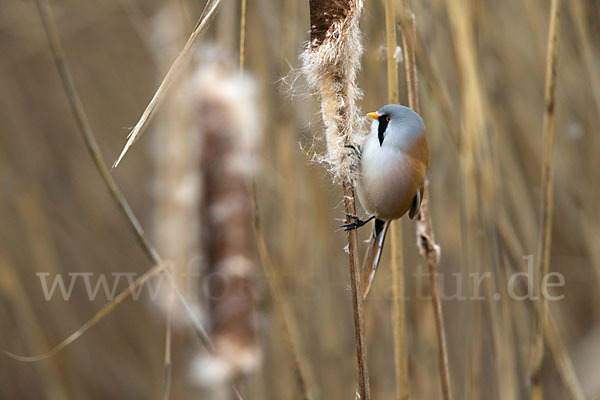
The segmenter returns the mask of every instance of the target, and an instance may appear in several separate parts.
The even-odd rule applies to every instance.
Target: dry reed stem
[[[547,317],[544,322],[544,338],[554,361],[559,375],[567,388],[570,394],[569,398],[577,400],[585,400],[583,390],[575,372],[575,370],[568,352],[563,342],[551,312],[547,310]],[[521,262],[521,256],[526,253],[518,239],[516,240],[517,235],[510,223],[507,214],[503,213],[500,218],[497,228],[513,265],[519,265]],[[534,311],[538,319],[543,320],[542,309],[534,304]],[[523,281],[518,281],[521,289],[523,292],[527,290]],[[522,272],[522,270],[518,270],[515,272]]]
[[[274,306],[279,316],[282,325],[284,337],[287,345],[290,350],[297,375],[298,384],[302,393],[303,400],[313,400],[313,393],[316,389],[315,380],[311,372],[308,362],[299,348],[300,341],[297,335],[300,330],[298,324],[288,303],[283,296],[279,281],[276,275],[277,270],[273,265],[264,238],[260,222],[259,209],[256,193],[256,185],[254,179],[249,186],[249,194],[251,203],[253,227],[255,238],[257,245],[259,256],[269,291],[273,299]],[[245,44],[246,28],[247,0],[242,0],[240,27],[240,58],[239,62],[240,72],[244,71],[246,48]]]
[[[584,0],[572,0],[567,3],[572,8],[575,19],[575,25],[578,38],[580,43],[584,61],[588,76],[588,80],[591,85],[591,91],[594,98],[597,112],[600,114],[600,77],[598,73],[600,69],[600,64],[597,52],[594,52],[594,45],[592,42],[592,36],[588,16],[593,11],[585,9],[592,6],[592,2],[587,2],[587,7]]]
[[[162,396],[163,400],[168,400],[170,396],[171,382],[172,359],[171,355],[172,349],[172,301],[169,295],[167,309],[167,314],[165,332],[164,356],[163,367],[163,381]]]
[[[427,262],[430,274],[430,286],[438,344],[438,357],[442,396],[446,400],[452,399],[446,336],[443,318],[443,311],[438,286],[438,274],[437,269],[441,250],[435,241],[429,209],[429,183],[426,178],[424,188],[423,199],[417,219],[417,240],[420,252]],[[416,27],[409,0],[403,0],[400,13],[403,42],[405,50],[405,57],[409,106],[419,113],[419,104],[415,49],[416,41]]]
[[[416,29],[415,18],[412,12],[410,4],[410,0],[402,0],[399,12],[400,22],[405,60],[405,68],[407,83],[408,98],[409,106],[417,112],[420,112],[418,88],[418,82],[415,45],[416,45]]]
[[[424,42],[417,32],[416,56],[421,72],[425,77],[426,84],[430,86],[438,104],[444,116],[444,120],[448,125],[452,141],[459,147],[460,143],[460,126],[457,118],[451,107],[449,96],[447,91],[433,67],[424,49]],[[548,319],[544,325],[544,336],[550,352],[555,362],[558,372],[570,393],[570,398],[580,400],[584,399],[583,391],[575,373],[572,362],[558,331],[551,313],[548,312]],[[501,209],[503,213],[500,218],[497,228],[514,265],[518,265],[521,261],[520,256],[525,253],[510,222],[505,210]],[[540,307],[535,307],[536,312],[540,314]],[[525,284],[519,281],[521,285]]]
[[[457,150],[461,148],[461,137],[460,124],[454,112],[447,89],[439,77],[439,75],[430,61],[426,51],[424,41],[417,31],[417,45],[415,46],[416,56],[421,72],[425,76],[425,81],[430,88],[434,99],[442,113],[449,137]],[[500,382],[498,386],[500,397],[506,397],[505,393],[510,392],[514,387],[514,382],[503,373],[506,365],[512,365],[508,360],[511,354],[500,349],[500,341],[508,341],[507,337],[501,334],[496,334],[500,331],[493,326],[499,325],[495,314],[492,309],[494,304],[487,302],[490,323],[492,326],[492,340],[495,350],[498,355],[495,359],[496,369]],[[471,337],[481,337],[476,333],[479,327],[475,325],[475,329],[468,332]],[[510,316],[509,312],[503,309],[501,312],[504,317]],[[474,353],[472,358],[479,362],[479,356]],[[472,371],[479,370],[473,366]],[[478,382],[480,379],[473,380]],[[468,338],[466,342],[470,342]]]
[[[196,160],[195,147],[185,145],[189,128],[189,118],[183,117],[189,113],[188,104],[179,93],[169,99],[162,112],[155,140],[160,145],[160,152],[156,156],[156,176],[157,190],[153,214],[155,239],[157,243],[157,250],[171,261],[172,271],[175,275],[178,287],[183,287],[185,275],[181,269],[196,251],[197,234],[187,221],[195,220],[198,201],[197,197],[187,197],[184,201],[181,196],[172,195],[180,192],[183,185],[189,186],[189,180],[182,179]],[[167,50],[179,44],[183,35],[185,22],[181,6],[173,1],[156,16],[151,30],[145,26],[141,13],[137,10],[138,24],[145,28],[139,35],[153,55],[156,66],[160,69],[167,68],[171,65]],[[172,378],[172,356],[173,290],[169,287],[160,293],[163,297],[160,302],[166,315],[165,327],[162,398],[168,400],[171,394]],[[134,8],[130,1],[121,0],[127,8]]]
[[[545,88],[544,101],[545,105],[543,119],[543,158],[542,175],[541,224],[539,240],[537,272],[540,282],[549,272],[550,255],[552,239],[553,185],[554,167],[553,163],[555,124],[555,97],[557,77],[558,53],[560,30],[560,0],[552,0],[550,8],[550,18],[547,48]],[[536,400],[543,398],[541,377],[541,369],[544,356],[544,327],[547,323],[548,313],[548,304],[545,296],[540,296],[540,302],[541,314],[536,319],[535,343],[532,358],[532,368],[530,372],[531,398]]]
[[[103,157],[88,120],[68,67],[52,14],[47,0],[36,0],[47,37],[49,46],[53,56],[68,100],[79,131],[83,139],[85,146],[108,189],[110,194],[132,229],[141,247],[156,266],[164,263],[157,250],[150,240],[121,191],[104,162]],[[204,344],[208,345],[208,336],[200,324],[179,290],[175,287],[174,292],[182,303],[196,331]],[[169,271],[167,275],[172,282],[173,278]]]
[[[36,0],[40,16],[54,61],[79,131],[88,152],[107,187],[111,196],[134,232],[135,236],[142,248],[153,262],[155,266],[137,279],[130,287],[122,292],[76,331],[52,349],[38,356],[28,357],[17,356],[13,357],[23,361],[35,361],[49,357],[61,350],[80,337],[83,333],[96,324],[106,316],[136,288],[158,273],[157,269],[164,270],[170,282],[171,288],[184,308],[190,322],[199,338],[208,351],[213,351],[214,347],[206,331],[177,287],[172,275],[144,230],[111,174],[109,169],[103,161],[103,157],[88,120],[70,72],[54,20],[47,0]],[[242,398],[236,387],[232,385],[233,392],[238,399]]]
[[[360,268],[358,257],[357,234],[356,230],[352,230],[347,233],[349,260],[350,278],[352,297],[356,349],[358,362],[358,378],[360,399],[370,399],[370,388],[367,359],[367,354],[362,293],[361,287]],[[354,186],[349,178],[342,183],[344,196],[344,203],[346,212],[351,215],[356,215]],[[347,217],[346,223],[352,222]]]
[[[408,357],[406,339],[405,296],[402,223],[402,219],[391,223],[391,238],[390,242],[392,283],[393,296],[392,305],[392,320],[396,393],[396,400],[407,400],[410,396],[408,372]],[[388,103],[399,104],[398,72],[398,64],[394,56],[397,46],[394,4],[393,0],[385,0],[385,21],[386,27],[387,63]]]
[[[396,36],[395,21],[394,0],[385,0],[385,22],[386,34],[387,56],[387,80],[388,102],[391,104],[399,104],[398,72],[398,63],[394,56],[397,47]]]
[[[197,177],[200,149],[197,138],[192,129],[191,112],[192,103],[187,90],[191,70],[187,67],[180,82],[176,82],[173,91],[157,115],[156,133],[153,137],[153,155],[155,165],[154,182],[155,189],[152,216],[153,239],[159,253],[173,265],[172,272],[180,289],[184,287],[187,273],[183,270],[188,262],[199,253],[199,231],[198,224],[189,221],[198,221],[200,194],[200,181]],[[174,0],[164,7],[153,20],[151,31],[153,41],[151,49],[159,71],[167,70],[171,64],[172,49],[176,49],[183,40],[185,22],[179,5]],[[180,310],[175,309],[174,321],[182,321]],[[196,291],[187,285],[188,295],[193,299],[196,295]],[[168,305],[167,295],[171,292],[165,290],[160,296],[165,298],[164,305]]]
[[[356,101],[360,94],[355,82],[360,65],[360,57],[362,50],[360,30],[358,25],[362,9],[362,0],[309,0],[311,29],[309,43],[303,54],[304,72],[310,86],[318,90],[321,97],[322,116],[326,129],[327,155],[325,159],[330,166],[336,182],[341,182],[346,214],[356,215],[355,200],[354,175],[356,169],[355,162],[345,147],[354,144],[354,134],[360,121],[357,115]],[[370,391],[361,284],[356,230],[349,230],[347,234],[351,290],[356,349],[358,365],[358,380],[360,400],[370,400]],[[348,215],[345,221],[352,222]]]
[[[23,328],[19,339],[26,343],[34,348],[43,348],[47,347],[46,336],[47,332],[40,322],[36,315],[31,297],[27,295],[26,289],[18,275],[18,270],[5,259],[0,256],[0,292],[13,310],[15,310],[16,321],[16,325]],[[37,365],[42,381],[40,385],[43,392],[50,399],[64,399],[68,398],[66,391],[65,383],[61,376],[59,366],[59,360],[54,360],[50,362]]]
[[[250,196],[252,203],[254,232],[257,244],[259,255],[269,290],[273,299],[273,303],[281,321],[285,340],[291,352],[292,357],[297,373],[298,383],[302,393],[303,399],[310,400],[314,398],[312,393],[316,387],[308,362],[299,348],[300,341],[297,335],[300,330],[297,322],[288,303],[282,294],[282,290],[276,275],[277,270],[273,265],[262,233],[262,229],[260,223],[258,206],[254,182],[250,189]]]
[[[105,164],[97,142],[88,121],[68,67],[53,18],[47,0],[36,0],[47,37],[49,46],[53,56],[76,123],[85,145],[97,168],[108,188],[111,195],[115,200],[133,229],[136,237],[153,262],[158,265],[162,263],[157,251],[148,238],[128,203],[122,194]]]
[[[406,332],[405,290],[403,253],[401,244],[403,238],[402,231],[402,225],[399,220],[392,227],[391,245],[392,273],[393,302],[392,307],[392,318],[394,349],[394,357],[396,389],[396,398],[400,400],[406,400],[410,398],[409,376],[408,365],[408,354]]]
[[[240,28],[240,47],[239,51],[240,63],[239,61],[240,72],[244,70],[245,62],[245,53],[246,31],[246,27],[247,5],[247,0],[241,0],[241,5]]]
[[[439,262],[439,247],[435,242],[429,210],[429,183],[427,179],[424,188],[423,200],[417,220],[417,236],[420,252],[426,260],[430,273],[431,292],[438,343],[438,358],[443,399],[448,400],[452,398],[447,350],[447,346],[442,307],[438,287],[437,267]],[[409,100],[409,106],[419,112],[418,91],[415,56],[415,35],[416,30],[409,2],[405,0],[403,4],[403,9],[401,14],[403,30],[403,36],[406,58],[406,65]]]
[[[478,64],[476,58],[476,47],[472,25],[473,21],[477,21],[476,14],[480,11],[476,4],[447,1],[452,27],[455,33],[455,45],[459,67],[465,128],[464,137],[461,137],[460,125],[453,116],[452,109],[447,93],[442,85],[434,79],[429,83],[445,118],[453,142],[460,150],[463,177],[462,226],[464,230],[464,252],[467,256],[467,270],[479,273],[482,262],[496,261],[493,254],[495,246],[493,235],[480,235],[482,226],[489,231],[493,229],[493,212],[483,198],[496,198],[493,171],[494,162],[490,142],[494,130],[488,133],[485,114],[489,113],[483,89],[478,77]],[[502,372],[507,356],[500,349],[498,329],[499,323],[496,311],[492,312],[495,305],[489,302],[485,304],[488,308],[486,313],[478,302],[472,302],[468,305],[473,310],[468,314],[473,328],[468,329],[466,342],[472,346],[464,387],[471,391],[471,396],[480,397],[483,385],[481,378],[483,352],[482,317],[486,316],[490,326],[490,341],[498,356],[493,358],[496,373],[498,377],[498,396],[504,398],[511,389],[511,381]],[[423,52],[423,40],[418,38],[417,53],[424,66],[425,74],[435,78],[435,73]],[[490,288],[489,282],[484,288],[489,294]]]
[[[61,272],[58,252],[54,245],[50,217],[44,206],[43,198],[36,188],[28,188],[18,191],[15,196],[21,223],[25,230],[28,247],[28,251],[31,255],[33,264],[39,266],[43,265],[45,272],[57,275]],[[23,340],[31,346],[27,348],[40,349],[45,349],[50,347],[46,339],[47,327],[37,316],[35,310],[40,308],[27,293],[22,281],[16,274],[25,272],[21,269],[16,270],[8,261],[0,258],[0,290],[9,300],[13,297],[19,295],[14,301],[15,316],[24,323],[20,327],[26,328],[20,335]],[[49,398],[63,399],[68,397],[66,393],[62,393],[66,388],[60,378],[60,359],[54,359],[34,366],[45,372],[43,377],[45,382],[42,386],[44,393],[48,394]],[[75,305],[71,303],[62,308],[63,315],[61,320],[70,325],[77,323],[77,319],[74,317]],[[6,271],[2,271],[4,265]]]
[[[171,66],[139,120],[129,134],[127,141],[121,153],[113,165],[113,168],[117,167],[125,155],[128,150],[133,144],[144,132],[155,113],[166,97],[167,92],[183,70],[188,61],[192,58],[193,52],[197,44],[209,26],[222,0],[209,0],[206,4],[203,12],[197,24],[183,48]]]
[[[49,358],[72,343],[84,334],[88,330],[94,326],[113,310],[119,304],[128,297],[135,290],[144,284],[159,273],[167,269],[167,265],[160,264],[155,266],[137,279],[126,289],[118,294],[114,299],[104,306],[89,320],[65,339],[48,351],[38,355],[32,356],[26,356],[18,355],[7,351],[3,352],[15,360],[26,362],[37,362]]]
[[[425,84],[429,87],[436,102],[443,116],[443,120],[447,125],[449,136],[456,149],[460,149],[460,139],[461,133],[460,126],[453,109],[449,93],[447,88],[432,64],[428,56],[423,39],[418,30],[416,32],[415,54],[420,73],[423,75]]]
[[[425,76],[425,80],[427,84],[431,88],[434,97],[444,116],[444,121],[447,125],[450,138],[458,149],[460,146],[460,125],[458,120],[451,107],[447,90],[439,78],[438,74],[435,72],[424,48],[424,42],[417,32],[417,37],[418,45],[416,46],[417,54],[417,60],[419,64],[421,73]],[[525,254],[524,251],[514,251],[519,243],[517,235],[508,221],[505,209],[501,208],[502,215],[495,228],[499,230],[505,245],[512,254]],[[513,168],[516,163],[516,160],[508,160],[506,165]],[[557,365],[562,376],[566,376],[567,372],[561,370],[563,366]],[[523,208],[527,201],[516,202]],[[496,350],[499,355],[498,360],[505,356],[503,353]],[[519,256],[514,257],[515,262],[519,262]],[[521,189],[514,192],[525,193]],[[502,389],[509,386],[504,384]],[[505,233],[510,230],[511,234]],[[517,180],[513,180],[515,185]]]
[[[571,359],[559,333],[554,318],[548,309],[545,315],[540,315],[541,310],[537,307],[538,311],[538,318],[544,318],[544,335],[546,343],[555,361],[558,372],[570,393],[570,398],[574,400],[585,400],[585,395],[577,377]]]
[[[430,274],[430,289],[434,311],[434,315],[438,345],[438,359],[442,393],[444,400],[452,400],[452,395],[446,335],[444,326],[442,305],[439,293],[437,268],[439,261],[439,246],[435,243],[429,215],[429,183],[427,179],[425,183],[423,200],[417,223],[417,232],[421,255],[425,258],[427,263]]]
[[[482,265],[495,259],[486,257],[490,255],[493,238],[480,232],[488,230],[492,220],[492,211],[488,200],[497,198],[490,141],[493,133],[489,130],[488,118],[489,110],[480,77],[476,40],[472,16],[476,5],[469,2],[457,2],[446,0],[446,6],[451,26],[455,57],[458,68],[461,96],[461,107],[463,134],[461,138],[460,158],[461,172],[461,227],[464,238],[462,242],[467,272],[481,273]],[[471,301],[468,306],[473,310],[469,313],[470,327],[467,331],[466,345],[473,349],[466,364],[465,386],[475,398],[481,397],[482,382],[481,378],[482,360],[481,348],[483,344],[481,303]],[[495,348],[495,336],[492,335],[491,340]]]

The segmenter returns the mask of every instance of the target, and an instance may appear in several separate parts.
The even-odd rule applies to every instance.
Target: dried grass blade
[[[158,108],[164,100],[168,91],[172,84],[182,72],[183,68],[191,58],[196,45],[207,29],[210,25],[222,0],[211,0],[206,5],[202,15],[188,40],[168,71],[139,120],[129,134],[125,145],[118,158],[113,165],[113,168],[117,167],[129,149],[138,138],[142,135]]]
[[[26,356],[18,355],[8,351],[4,351],[5,354],[16,360],[26,362],[37,362],[49,358],[63,349],[75,341],[80,337],[88,330],[94,326],[110,313],[118,305],[133,293],[133,291],[146,283],[147,281],[166,269],[165,264],[155,266],[137,279],[126,289],[121,292],[110,302],[104,306],[90,319],[74,332],[65,339],[48,351],[39,355],[31,356]]]

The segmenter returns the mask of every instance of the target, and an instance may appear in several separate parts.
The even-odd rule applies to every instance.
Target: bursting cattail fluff
[[[360,66],[360,56],[362,52],[361,35],[359,27],[359,21],[363,5],[362,0],[336,0],[332,1],[312,0],[311,5],[311,37],[302,56],[304,74],[311,88],[320,92],[321,98],[321,111],[326,130],[327,153],[322,159],[329,165],[335,181],[341,181],[344,176],[353,175],[354,168],[352,160],[344,146],[352,142],[360,123],[356,102],[361,93],[355,82]]]

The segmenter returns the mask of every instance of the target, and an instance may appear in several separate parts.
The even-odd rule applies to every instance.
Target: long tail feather
[[[388,230],[390,225],[390,221],[375,220],[373,233],[368,242],[367,253],[366,251],[362,266],[362,291],[363,299],[366,299],[369,292],[379,264]]]

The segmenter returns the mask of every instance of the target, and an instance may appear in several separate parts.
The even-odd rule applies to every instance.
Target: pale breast
[[[358,184],[358,193],[360,202],[367,212],[385,220],[398,219],[410,209],[414,196],[423,183],[427,168],[427,156],[423,161],[421,156],[422,150],[418,149],[403,151],[396,147],[386,146],[380,146],[376,137],[374,141],[370,136],[364,144],[361,163],[361,173]]]

